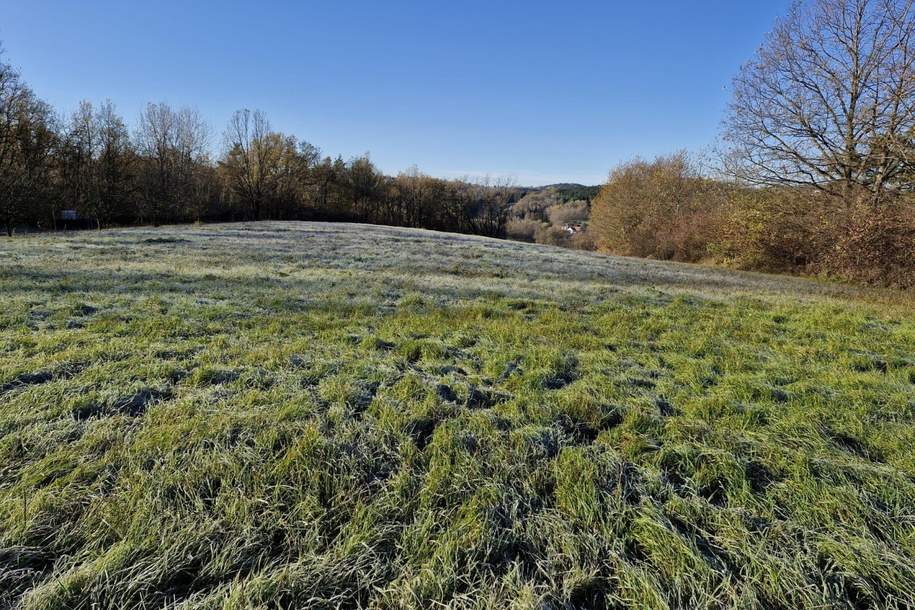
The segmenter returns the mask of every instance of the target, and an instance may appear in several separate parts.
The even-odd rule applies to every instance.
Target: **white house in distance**
[[[584,226],[580,223],[572,223],[568,224],[563,224],[562,229],[570,235],[574,235],[583,231]]]

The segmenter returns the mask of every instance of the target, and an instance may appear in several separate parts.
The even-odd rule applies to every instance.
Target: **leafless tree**
[[[25,217],[28,210],[31,216],[38,216],[33,208],[44,204],[47,198],[51,157],[56,141],[54,121],[50,107],[36,97],[32,91],[23,83],[17,71],[2,60],[2,49],[0,49],[0,218],[8,234],[12,234],[14,225]]]
[[[21,81],[18,72],[10,65],[4,62],[0,54],[0,210],[7,232],[11,234],[17,213],[16,202],[14,198],[14,192],[21,178],[18,165],[20,161],[18,144],[15,136],[23,106],[29,93]]]
[[[96,208],[97,196],[95,173],[95,165],[98,142],[94,108],[90,101],[82,101],[76,111],[71,115],[61,136],[59,160],[62,182],[62,204],[67,208],[77,209],[84,213],[93,214]]]
[[[99,106],[94,118],[98,142],[98,151],[96,167],[97,193],[95,208],[93,212],[99,227],[111,220],[114,215],[124,212],[134,191],[133,186],[134,156],[127,128],[123,120],[116,112],[113,103],[109,100]]]
[[[424,175],[415,168],[396,177],[385,176],[366,155],[346,161],[341,157],[323,157],[317,148],[290,135],[272,131],[264,113],[242,109],[234,114],[225,131],[225,149],[217,165],[208,157],[208,127],[193,109],[175,110],[166,103],[150,103],[142,111],[132,138],[110,101],[96,107],[86,101],[67,119],[57,122],[49,106],[37,98],[9,65],[0,61],[0,219],[11,233],[18,224],[40,227],[46,218],[55,218],[60,207],[74,208],[97,222],[98,228],[113,221],[162,223],[195,220],[236,219],[243,216],[269,219],[315,218],[357,220],[497,236],[504,235],[510,205],[519,195],[519,190],[506,183],[447,180]]]
[[[145,216],[157,220],[165,216],[171,191],[173,190],[174,174],[171,148],[175,129],[175,114],[167,104],[161,103],[157,104],[151,103],[141,112],[135,137],[136,147],[145,160],[142,176],[144,207],[140,211],[141,218]]]
[[[556,188],[547,188],[545,189],[532,191],[526,194],[519,200],[513,204],[511,209],[512,215],[518,218],[524,218],[543,222],[548,220],[547,209],[553,206],[562,205],[562,199]]]
[[[230,119],[224,134],[225,156],[223,164],[232,186],[238,197],[249,204],[255,221],[260,218],[268,187],[269,171],[270,162],[267,137],[270,132],[270,125],[265,113],[259,110],[242,109],[235,112]]]
[[[346,180],[346,186],[351,202],[351,212],[355,215],[374,219],[378,217],[378,208],[382,199],[380,195],[384,186],[384,177],[371,162],[367,154],[351,160],[348,165],[348,170]]]
[[[590,212],[588,202],[583,200],[579,200],[555,205],[547,208],[546,212],[551,224],[558,226],[580,223],[587,221]]]
[[[912,0],[811,0],[796,3],[785,18],[779,20],[754,59],[743,66],[734,83],[734,94],[725,128],[725,139],[731,146],[727,159],[728,169],[739,178],[758,185],[798,185],[812,187],[849,200],[854,192],[869,192],[874,202],[881,201],[885,194],[906,188],[912,183],[900,179],[912,165],[910,140],[915,129],[915,13]]]
[[[195,110],[187,108],[175,111],[166,103],[149,103],[141,115],[135,139],[138,152],[147,160],[144,184],[144,192],[149,214],[153,220],[183,215],[181,207],[192,207],[188,199],[193,197],[195,189],[195,171],[209,162],[206,155],[209,133],[207,125]]]

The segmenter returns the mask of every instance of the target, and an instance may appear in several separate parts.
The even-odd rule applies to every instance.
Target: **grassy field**
[[[0,608],[541,608],[906,608],[915,605],[915,310],[912,295],[863,292],[833,284],[611,257],[516,243],[404,229],[332,224],[262,223],[257,224],[106,231],[1,240],[0,250]]]

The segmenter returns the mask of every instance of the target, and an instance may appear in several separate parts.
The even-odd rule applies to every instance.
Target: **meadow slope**
[[[906,608],[915,606],[915,317],[911,295],[864,292],[834,284],[598,255],[483,238],[361,225],[278,222],[118,230],[4,239],[0,249],[0,608],[44,609],[149,608]]]

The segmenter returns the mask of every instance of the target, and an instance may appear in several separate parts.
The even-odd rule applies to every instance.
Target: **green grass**
[[[911,295],[859,291],[833,284],[627,259],[469,237],[357,225],[262,223],[249,225],[130,230],[21,238],[0,241],[0,606],[20,608],[660,608],[912,608],[915,579],[915,327]]]

